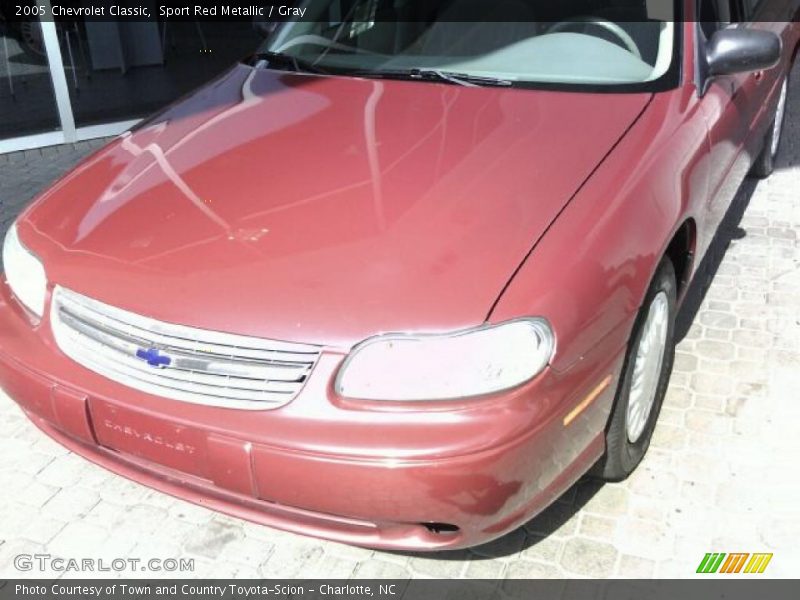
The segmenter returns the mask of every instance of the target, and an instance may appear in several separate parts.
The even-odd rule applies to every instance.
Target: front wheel
[[[771,125],[765,139],[762,151],[755,161],[751,169],[751,176],[758,178],[765,178],[770,176],[774,170],[775,162],[779,150],[781,138],[785,120],[788,91],[788,78],[784,78],[781,88],[779,99],[774,120]]]
[[[668,258],[663,258],[635,321],[616,397],[606,433],[606,452],[594,469],[593,474],[608,481],[620,481],[629,476],[643,458],[648,448],[668,385],[674,359],[674,328],[677,292],[674,266]]]

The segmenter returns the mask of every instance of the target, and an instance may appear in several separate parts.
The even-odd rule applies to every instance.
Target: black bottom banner
[[[0,600],[46,599],[51,600],[79,600],[90,599],[113,600],[164,600],[168,599],[197,600],[265,600],[277,598],[288,600],[343,600],[372,598],[380,600],[465,600],[493,598],[504,599],[581,600],[750,600],[793,600],[797,599],[797,582],[790,580],[579,580],[320,580],[111,580],[0,580]]]

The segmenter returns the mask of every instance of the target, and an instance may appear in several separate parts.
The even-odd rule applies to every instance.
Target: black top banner
[[[58,21],[185,21],[192,22],[252,20],[258,22],[308,21],[315,22],[431,22],[526,22],[551,23],[589,18],[620,22],[704,20],[703,9],[686,15],[684,0],[286,0],[279,3],[257,0],[0,0],[0,23],[16,24],[33,20]],[[759,21],[786,22],[800,20],[800,0],[725,0],[731,5],[726,20],[733,22]],[[707,0],[698,0],[699,4],[715,4]]]

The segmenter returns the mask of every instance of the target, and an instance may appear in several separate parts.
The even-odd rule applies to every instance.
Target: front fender
[[[568,370],[603,340],[609,349],[626,341],[651,279],[675,232],[689,218],[700,219],[708,187],[708,158],[707,129],[692,87],[687,85],[682,88],[657,95],[646,111],[543,236],[497,302],[490,316],[491,321],[498,322],[520,315],[542,315],[551,321],[558,343],[551,367],[560,371]]]

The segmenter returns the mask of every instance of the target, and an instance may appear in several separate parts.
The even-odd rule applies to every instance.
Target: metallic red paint
[[[657,94],[581,94],[318,77],[257,71],[241,66],[91,157],[43,195],[19,220],[20,237],[46,264],[49,280],[109,303],[162,320],[211,329],[326,345],[302,394],[280,409],[250,412],[187,404],[137,392],[79,367],[57,350],[47,315],[37,324],[15,301],[4,281],[0,285],[0,384],[40,428],[75,451],[122,475],[212,508],[285,529],[373,547],[416,549],[459,548],[490,540],[524,523],[558,496],[598,459],[632,322],[654,270],[676,231],[690,221],[697,261],[758,146],[789,59],[755,85],[748,75],[717,82],[703,98],[694,87],[694,23],[683,24],[683,82],[677,89]],[[381,331],[447,331],[526,315],[545,315],[555,330],[558,348],[551,366],[523,387],[479,399],[404,404],[348,400],[333,393],[332,381],[350,346]],[[748,96],[751,119],[739,128],[728,114],[736,99],[726,90],[729,85]],[[614,381],[565,428],[563,421],[610,374]],[[423,523],[456,524],[458,533],[433,533]],[[788,49],[796,47],[797,26],[783,27]],[[737,150],[724,145],[733,135]]]
[[[131,478],[222,511],[286,529],[357,544],[408,549],[430,549],[469,546],[504,534],[546,506],[592,465],[602,451],[602,420],[610,405],[614,389],[609,389],[567,429],[560,424],[568,411],[590,392],[600,375],[619,372],[618,356],[593,354],[567,378],[548,371],[514,391],[480,400],[407,407],[349,402],[335,396],[330,383],[343,357],[332,352],[324,355],[299,399],[278,410],[250,412],[191,405],[143,394],[78,367],[55,348],[47,317],[33,330],[5,285],[0,290],[0,311],[5,329],[0,355],[0,380],[8,393],[46,431],[82,455]],[[453,523],[461,529],[457,535],[431,535],[421,522]]]
[[[36,203],[20,221],[20,234],[48,266],[49,278],[101,301],[162,320],[217,330],[347,348],[379,331],[453,330],[481,323],[505,282],[574,192],[647,105],[648,94],[616,95],[555,93],[310,76],[253,69],[240,65],[185,104],[180,104],[90,158]],[[147,281],[147,294],[131,293],[131,281]]]

